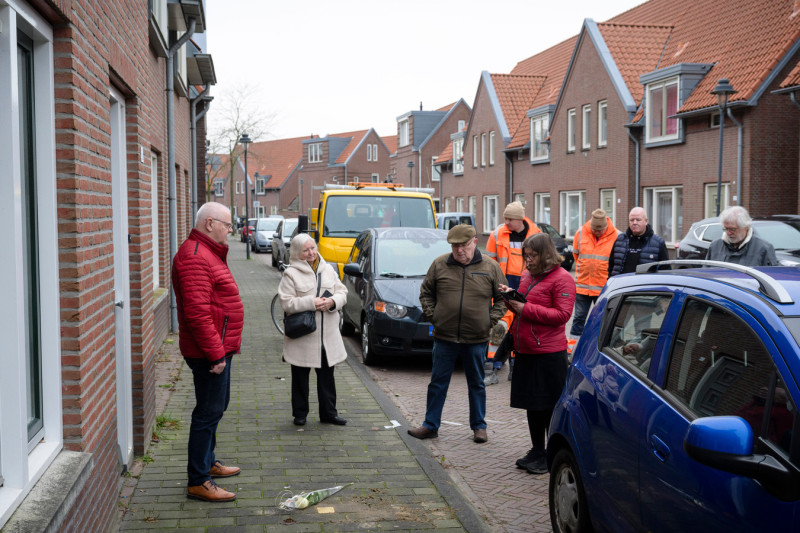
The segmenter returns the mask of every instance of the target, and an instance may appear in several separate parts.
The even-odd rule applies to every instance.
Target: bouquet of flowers
[[[298,493],[294,495],[287,491],[280,494],[278,498],[278,507],[284,510],[291,511],[297,509],[302,509],[316,504],[331,495],[354,483],[347,483],[347,484],[324,489]]]

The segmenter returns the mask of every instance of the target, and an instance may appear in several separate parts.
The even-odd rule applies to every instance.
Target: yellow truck
[[[346,185],[327,184],[322,190],[318,207],[310,209],[308,233],[315,238],[320,253],[325,260],[338,268],[340,279],[343,275],[343,268],[356,237],[365,229],[375,227],[412,227],[437,228],[434,204],[432,199],[433,189],[427,188],[408,188],[398,184],[356,182]]]

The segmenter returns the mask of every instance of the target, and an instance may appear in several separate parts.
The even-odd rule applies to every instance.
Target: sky
[[[362,0],[205,0],[207,48],[214,62],[217,83],[210,91],[218,103],[238,89],[249,88],[252,95],[249,105],[268,118],[267,134],[261,140],[342,133],[373,128],[382,136],[396,135],[396,117],[417,109],[433,110],[463,99],[472,107],[482,71],[507,74],[519,62],[579,33],[585,18],[601,22],[642,3],[642,0]],[[212,104],[208,116],[211,133],[220,125]]]

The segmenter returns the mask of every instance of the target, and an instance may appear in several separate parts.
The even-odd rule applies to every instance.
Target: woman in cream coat
[[[320,422],[344,426],[347,421],[337,415],[334,365],[346,360],[346,351],[340,334],[338,310],[346,303],[347,288],[340,282],[337,271],[318,254],[315,241],[308,234],[300,233],[292,239],[290,249],[290,263],[282,278],[278,291],[284,313],[291,315],[299,312],[316,310],[316,331],[295,339],[284,337],[283,359],[291,365],[292,389],[292,412],[295,425],[305,425],[309,409],[309,377],[311,367],[316,371]],[[319,296],[317,296],[318,274],[320,278]]]

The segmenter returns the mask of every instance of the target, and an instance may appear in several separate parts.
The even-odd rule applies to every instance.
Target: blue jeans
[[[426,415],[423,426],[437,432],[441,422],[441,416],[453,370],[457,359],[461,358],[468,386],[469,414],[469,421],[471,430],[487,428],[484,418],[486,407],[486,391],[485,393],[483,362],[487,349],[487,342],[470,344],[450,342],[434,338],[432,357],[432,367],[431,380],[428,386]]]
[[[214,452],[216,441],[216,433],[217,427],[228,405],[230,398],[230,377],[232,358],[226,356],[226,365],[221,374],[214,374],[209,371],[211,365],[204,359],[185,358],[187,365],[192,369],[196,402],[192,415],[188,443],[188,486],[202,485],[205,481],[210,480],[210,470],[216,461]]]
[[[581,294],[577,294],[575,300],[572,325],[570,331],[570,335],[579,336],[583,334],[586,319],[588,315],[591,306],[598,298],[598,296],[590,296]]]

